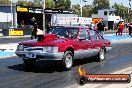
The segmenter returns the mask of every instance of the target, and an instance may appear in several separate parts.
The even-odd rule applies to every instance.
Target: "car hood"
[[[52,34],[47,34],[45,35],[41,35],[37,36],[40,37],[38,39],[30,40],[19,43],[20,45],[31,46],[55,46],[60,43],[68,41],[70,39],[64,38],[57,38],[57,36]]]

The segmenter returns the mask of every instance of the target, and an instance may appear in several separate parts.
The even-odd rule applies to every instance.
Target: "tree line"
[[[92,5],[87,5],[89,3],[88,0],[85,0],[86,1],[88,2],[83,2],[84,0],[82,0],[83,3],[87,4],[83,6],[82,9],[83,17],[91,17],[92,14],[97,14],[98,9],[113,8],[115,9],[115,14],[119,16],[120,16],[127,21],[131,21],[129,20],[132,19],[131,15],[132,11],[129,7],[124,6],[121,2],[121,4],[114,3],[111,7],[110,4],[110,0],[93,0],[93,1]],[[76,14],[80,16],[80,4],[72,5],[71,7],[71,0],[45,0],[45,4],[46,2],[45,6],[46,8],[57,9],[73,10],[74,10]],[[22,0],[18,0],[16,3],[15,1],[16,5],[30,6],[35,7],[43,7],[43,0],[31,0],[33,1],[29,0],[31,1]],[[0,0],[0,4],[9,4],[12,2],[9,0]]]

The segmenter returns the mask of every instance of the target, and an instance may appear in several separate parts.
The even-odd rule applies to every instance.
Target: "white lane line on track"
[[[12,54],[14,55],[4,56],[0,56],[0,59],[3,59],[16,56],[16,54]]]
[[[19,44],[16,43],[11,43],[7,44],[0,44],[0,51],[13,52],[15,52],[16,48],[17,50],[17,45]]]

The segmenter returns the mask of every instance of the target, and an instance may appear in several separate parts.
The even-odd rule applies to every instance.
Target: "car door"
[[[92,51],[93,52],[92,55],[93,56],[98,54],[100,48],[101,40],[100,38],[102,37],[99,37],[95,31],[91,30],[89,30],[89,33],[91,37],[92,42],[91,40],[92,46],[91,45]]]
[[[80,31],[79,40],[80,54],[80,58],[86,58],[91,56],[91,45],[92,43],[91,42],[90,35],[89,35],[87,30],[84,28],[83,27]]]

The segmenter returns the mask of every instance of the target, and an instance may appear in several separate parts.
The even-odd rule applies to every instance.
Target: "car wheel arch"
[[[67,50],[64,51],[64,53],[67,51],[71,51],[74,57],[74,51],[73,47],[69,47],[65,49]]]
[[[102,49],[100,48],[104,48],[106,54],[106,47],[107,46],[103,45],[99,48]]]
[[[106,52],[106,46],[102,46],[101,48],[104,48],[105,54]]]

